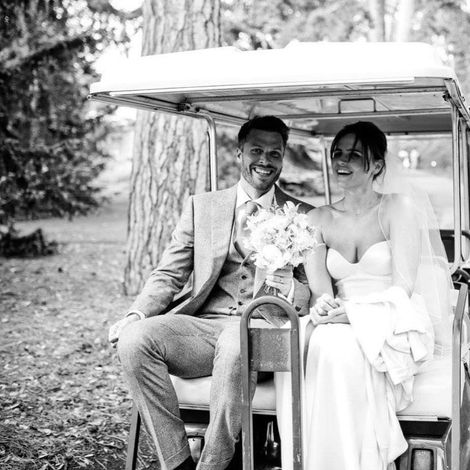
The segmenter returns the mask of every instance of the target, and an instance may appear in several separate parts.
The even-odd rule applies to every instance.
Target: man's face
[[[279,178],[282,168],[284,152],[284,146],[281,134],[277,132],[273,132],[256,129],[252,129],[248,134],[242,148],[237,148],[237,156],[240,160],[242,176],[249,185],[260,195],[268,191]]]

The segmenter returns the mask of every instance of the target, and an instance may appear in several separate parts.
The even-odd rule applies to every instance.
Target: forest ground
[[[59,242],[59,254],[31,259],[0,258],[0,467],[4,470],[18,470],[123,469],[131,408],[131,401],[121,373],[115,351],[107,342],[108,327],[125,312],[131,300],[123,295],[122,280],[125,261],[125,242],[127,211],[127,198],[121,195],[91,215],[72,220],[50,219],[19,224],[25,232],[41,226],[48,238]],[[145,439],[138,468],[151,468],[152,458]]]

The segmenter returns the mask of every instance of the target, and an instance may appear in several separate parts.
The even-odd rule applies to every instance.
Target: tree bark
[[[128,221],[127,261],[124,278],[124,286],[126,294],[133,295],[139,291],[152,268],[156,266],[169,239],[187,196],[207,189],[208,150],[205,124],[193,119],[140,110],[137,117]],[[143,31],[143,55],[216,47],[220,44],[220,0],[146,0],[143,7],[144,26]]]
[[[373,41],[380,41],[382,42],[386,40],[385,15],[385,0],[369,0],[369,7],[372,20],[373,26],[370,31],[370,39]]]
[[[410,36],[411,28],[411,22],[412,22],[415,5],[414,4],[414,0],[400,0],[398,6],[396,22],[395,41],[408,41]]]

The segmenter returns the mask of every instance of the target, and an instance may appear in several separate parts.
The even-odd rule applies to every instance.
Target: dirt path
[[[0,353],[1,363],[0,386],[0,466],[3,470],[40,469],[123,469],[131,402],[124,384],[114,350],[107,345],[107,331],[110,324],[126,310],[131,301],[122,294],[122,276],[124,267],[127,202],[122,198],[87,217],[78,217],[72,221],[53,219],[22,224],[21,228],[27,230],[41,226],[48,237],[60,242],[60,254],[31,260],[0,258]],[[147,468],[148,456],[141,461],[140,468]]]

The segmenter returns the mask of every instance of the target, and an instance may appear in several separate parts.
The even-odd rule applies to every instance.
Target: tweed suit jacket
[[[171,312],[192,315],[196,314],[207,299],[216,283],[228,253],[235,213],[237,185],[229,189],[199,194],[190,197],[184,209],[172,236],[171,242],[164,252],[157,268],[152,271],[141,292],[129,309],[143,311],[148,317],[164,313],[173,299],[184,287],[192,274],[192,291],[190,297],[175,307]],[[303,269],[294,271],[294,305],[301,316],[307,313],[310,294]],[[286,194],[276,186],[275,191],[275,200],[281,207],[287,200],[299,205],[300,212],[307,212],[313,207]]]

